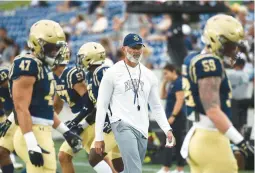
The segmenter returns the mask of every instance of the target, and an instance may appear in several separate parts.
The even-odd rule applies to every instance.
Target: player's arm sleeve
[[[87,91],[82,98],[84,107],[83,108],[80,112],[72,121],[78,124],[80,122],[90,113],[91,113],[94,108],[95,108],[93,103],[90,99]]]
[[[150,108],[151,108],[152,112],[152,116],[157,122],[160,127],[164,132],[166,135],[168,131],[172,129],[171,128],[168,122],[163,108],[160,101],[158,90],[158,82],[156,78],[157,77],[153,75],[153,78],[151,82],[152,82],[152,86],[150,91],[148,100]]]
[[[99,88],[99,92],[97,102],[97,109],[95,127],[96,132],[95,136],[95,140],[98,141],[103,141],[103,129],[107,111],[109,106],[113,91],[114,86],[113,83],[114,80],[112,75],[109,71],[105,73],[105,74],[101,81],[100,87]]]
[[[215,57],[206,57],[202,59],[199,59],[201,60],[191,62],[191,64],[189,72],[191,79],[193,82],[197,83],[199,79],[201,79],[209,77],[218,77],[222,78],[223,76],[223,67],[220,59],[219,59]]]
[[[32,76],[36,78],[37,79],[41,77],[41,73],[40,72],[42,71],[38,64],[34,59],[30,58],[21,58],[14,61],[14,65],[11,72],[11,76],[12,80],[18,79],[21,76]]]
[[[4,112],[2,103],[0,101],[0,123],[3,123],[4,122],[6,117]]]

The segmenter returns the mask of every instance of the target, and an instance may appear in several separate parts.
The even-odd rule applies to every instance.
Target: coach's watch
[[[172,115],[175,119],[177,116],[176,114],[172,114]]]

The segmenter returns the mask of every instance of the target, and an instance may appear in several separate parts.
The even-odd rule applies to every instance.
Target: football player
[[[60,113],[63,107],[64,102],[68,103],[71,110],[75,117],[72,121],[68,121],[66,124],[79,134],[83,140],[83,147],[88,154],[89,154],[91,144],[95,136],[94,130],[95,114],[91,111],[94,109],[94,105],[89,98],[87,90],[87,87],[85,83],[85,72],[75,67],[68,67],[67,65],[69,61],[69,53],[66,51],[65,60],[60,63],[53,68],[53,71],[56,76],[56,80],[57,84],[56,88],[57,94],[55,97],[54,105],[54,109],[56,113]],[[74,167],[72,163],[72,159],[74,154],[71,148],[66,141],[60,146],[60,151],[58,155],[62,170],[63,173],[75,173]],[[103,172],[108,171],[109,167],[105,161],[102,161],[99,167],[94,168],[95,171],[100,172],[100,170],[104,170]],[[79,123],[85,116],[87,117],[83,121]]]
[[[233,62],[236,55],[238,45],[243,38],[244,34],[242,25],[234,18],[227,15],[220,14],[210,18],[205,25],[203,36],[203,40],[205,44],[205,48],[199,53],[192,54],[186,58],[183,67],[183,85],[185,93],[185,100],[189,117],[188,118],[195,121],[193,126],[186,137],[182,147],[181,153],[184,158],[188,157],[188,161],[192,173],[213,173],[217,172],[222,173],[238,173],[237,163],[231,150],[230,145],[230,140],[234,143],[238,145],[246,156],[252,154],[253,150],[251,146],[233,126],[229,119],[231,116],[230,106],[231,108],[231,88],[223,64],[223,58],[232,58]]]
[[[9,116],[12,111],[13,107],[13,103],[10,97],[8,87],[8,74],[9,72],[8,67],[1,67],[0,70],[0,101],[2,105],[0,115],[0,123],[1,123],[5,122],[6,116]]]
[[[81,69],[87,69],[88,71],[86,78],[87,88],[91,102],[92,101],[95,106],[96,105],[99,87],[99,86],[105,71],[110,67],[104,65],[105,56],[105,50],[101,44],[93,42],[88,42],[83,45],[79,50],[77,56],[77,66]],[[117,172],[122,172],[124,169],[124,167],[120,153],[112,131],[110,125],[109,120],[107,117],[104,128],[105,142],[106,140],[105,153],[102,155],[98,155],[95,150],[94,145],[95,141],[92,142],[91,148],[89,154],[89,162],[92,167],[97,169],[98,167],[98,172],[111,172],[111,170],[101,170],[100,167],[104,158],[107,154],[111,158],[113,166]]]
[[[81,148],[81,140],[79,136],[70,131],[68,127],[63,123],[60,122],[56,115],[54,117],[53,104],[53,99],[55,91],[55,80],[50,68],[59,63],[63,60],[62,53],[66,48],[65,35],[59,24],[50,20],[41,20],[32,25],[29,35],[28,44],[33,54],[18,55],[14,60],[9,73],[9,81],[10,93],[12,97],[14,105],[14,114],[15,121],[18,126],[14,136],[14,149],[20,157],[26,164],[27,173],[56,173],[56,162],[54,144],[52,138],[52,126],[57,130],[63,134],[63,135],[75,152],[79,151]]]
[[[6,136],[4,138],[0,138],[0,165],[3,172],[3,173],[10,172],[10,173],[14,171],[14,167],[12,161],[10,157],[10,153],[14,151],[13,140],[13,136],[15,131],[17,127],[14,122],[12,125],[12,121],[14,120],[14,116],[12,112],[13,108],[13,103],[9,93],[8,86],[8,75],[9,71],[7,67],[4,67],[0,68],[0,99],[2,106],[1,111],[0,122],[1,120],[0,131],[0,137]],[[18,165],[21,166],[20,169],[22,165]],[[8,120],[7,118],[8,115]]]

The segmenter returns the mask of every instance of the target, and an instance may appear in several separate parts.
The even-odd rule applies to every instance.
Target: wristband
[[[81,124],[83,129],[87,128],[89,126],[88,122],[84,119],[79,123]]]
[[[235,127],[231,126],[232,127],[228,127],[230,128],[226,131],[225,136],[229,139],[235,144],[237,144],[244,140],[243,136],[237,131]]]
[[[8,117],[7,119],[12,122],[14,122],[14,114],[12,112]]]
[[[28,150],[32,149],[36,147],[37,147],[38,144],[33,132],[31,131],[29,132],[28,132],[23,135],[25,139],[27,146]]]
[[[61,122],[56,129],[56,130],[62,134],[63,134],[68,131],[69,131],[69,128],[62,122]]]

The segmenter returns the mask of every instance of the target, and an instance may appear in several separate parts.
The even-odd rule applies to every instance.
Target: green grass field
[[[73,162],[75,166],[75,169],[76,173],[95,173],[95,172],[90,166],[87,160],[88,160],[87,154],[86,154],[84,150],[82,151],[80,151],[75,157]],[[156,173],[161,167],[161,165],[144,164],[143,167],[143,173]],[[58,153],[60,146],[61,145],[63,141],[55,141],[56,153]],[[239,171],[239,173],[253,173],[253,171]],[[190,171],[188,166],[186,166],[185,169],[185,173],[189,173]],[[58,170],[57,168],[58,173],[61,173],[61,170],[59,162],[58,163]],[[16,170],[15,173],[19,173],[22,171],[20,170]]]

